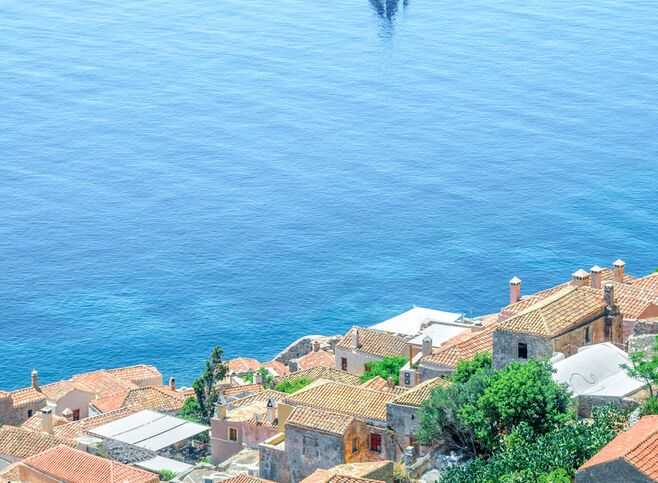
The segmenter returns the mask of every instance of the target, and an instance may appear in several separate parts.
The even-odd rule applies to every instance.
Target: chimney
[[[225,419],[227,415],[227,405],[226,400],[223,395],[220,395],[219,399],[215,405],[215,412],[214,417],[218,419]]]
[[[613,283],[607,281],[604,287],[604,299],[608,307],[616,306],[615,305],[615,300],[614,287]]]
[[[237,375],[235,372],[231,372],[229,376],[229,384],[231,385],[235,384],[235,379]]]
[[[589,285],[589,273],[585,271],[581,268],[572,275],[572,284],[577,287],[581,287]]]
[[[32,373],[31,374],[31,381],[32,379],[31,387],[36,390],[40,392],[40,389],[38,381],[38,373],[36,369],[33,369]]]
[[[590,269],[591,283],[591,287],[597,289],[601,289],[602,277],[602,273],[603,269],[597,265],[595,265]]]
[[[387,387],[390,389],[394,388],[395,386],[393,378],[389,376],[387,379]]]
[[[53,419],[52,410],[50,407],[46,407],[41,410],[41,430],[44,432],[53,435]]]
[[[521,298],[521,280],[516,276],[509,281],[510,293],[510,305],[518,302]]]
[[[320,342],[316,340],[313,343],[313,352],[318,352],[320,349]]]
[[[255,384],[263,384],[263,376],[259,369],[258,371],[255,371],[253,378],[254,379],[252,379]]]
[[[67,407],[63,410],[62,415],[67,421],[72,422],[73,420],[73,413],[71,409]]]
[[[614,262],[613,266],[614,276],[614,281],[619,283],[623,283],[624,281],[624,276],[625,262],[624,262],[620,259],[619,259]]]
[[[431,355],[432,353],[433,348],[432,343],[432,338],[429,336],[425,336],[422,341],[422,357],[425,357]]]
[[[274,424],[276,419],[276,405],[274,399],[270,397],[268,400],[267,405],[267,420],[269,424]]]
[[[354,348],[359,348],[359,333],[358,328],[354,328],[352,332],[352,344]]]
[[[170,377],[169,384],[169,389],[172,391],[176,391],[176,386],[174,377]]]

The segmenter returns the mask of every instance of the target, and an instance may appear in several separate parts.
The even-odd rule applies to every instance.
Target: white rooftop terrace
[[[630,378],[620,366],[629,362],[628,354],[610,343],[607,342],[580,348],[578,352],[572,356],[552,364],[556,370],[553,374],[553,379],[557,382],[562,382],[568,385],[574,396],[587,395],[595,395],[619,397],[629,396],[642,388],[644,384],[636,379]]]
[[[453,313],[414,306],[413,308],[394,317],[369,327],[371,329],[393,333],[408,336],[415,336],[419,334],[428,323],[459,323],[464,319],[464,314],[460,313]]]
[[[448,340],[465,331],[470,329],[471,326],[440,323],[433,323],[421,331],[419,335],[409,341],[409,344],[417,346],[422,346],[423,339],[428,336],[432,339],[432,347],[438,347],[444,344]]]
[[[190,422],[183,419],[148,410],[144,410],[90,430],[89,433],[99,437],[112,439],[154,451],[162,449],[184,440],[188,439],[210,429],[208,426]]]

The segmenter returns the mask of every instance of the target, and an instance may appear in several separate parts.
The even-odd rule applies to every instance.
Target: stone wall
[[[518,344],[523,343],[527,344],[527,351],[528,359],[533,358],[538,358],[551,357],[554,351],[553,345],[553,341],[550,339],[511,332],[506,332],[496,328],[493,334],[493,364],[494,368],[502,368],[510,362],[522,360],[518,358]]]
[[[365,371],[365,365],[382,359],[382,357],[377,356],[361,352],[355,349],[336,348],[335,351],[336,369],[342,369],[341,358],[347,358],[347,371],[354,374],[359,375],[363,374]]]
[[[105,439],[100,446],[100,452],[110,459],[116,461],[126,464],[130,464],[150,459],[156,457],[157,453],[149,450],[131,445],[112,439]]]
[[[658,320],[644,321],[646,320],[638,320],[633,329],[633,333],[627,342],[627,349],[629,353],[640,351],[649,351],[656,343],[656,335],[658,335]]]
[[[419,366],[419,375],[420,383],[433,378],[441,376],[449,376],[454,370],[451,368],[444,367],[440,367],[429,365],[424,364],[421,362]]]
[[[609,396],[593,395],[581,395],[576,398],[578,406],[578,415],[582,417],[590,417],[594,407],[612,404],[623,410],[631,410],[637,407],[638,403],[636,400],[629,398]]]
[[[1,398],[0,399],[0,425],[6,424],[10,425],[19,426],[27,420],[32,415],[39,414],[40,410],[46,406],[46,402],[45,398],[34,403],[22,405],[17,407],[13,407],[13,401],[11,397],[6,396]]]
[[[284,450],[285,446],[275,446],[263,443],[259,445],[259,477],[281,483],[289,483],[291,479],[290,471],[288,463],[288,453]]]
[[[290,360],[299,358],[309,353],[313,350],[313,342],[317,340],[320,343],[321,347],[333,349],[336,343],[342,336],[332,336],[310,335],[298,339],[277,355],[274,359],[275,360],[287,365]]]
[[[387,406],[387,420],[388,426],[394,431],[394,447],[395,445],[394,459],[398,461],[406,449],[411,443],[410,439],[419,426],[417,415],[418,408],[414,407],[388,403]]]
[[[286,439],[285,443],[291,483],[297,483],[319,468],[326,469],[344,463],[344,444],[342,436],[291,426],[286,426]],[[310,443],[318,443],[316,446]]]

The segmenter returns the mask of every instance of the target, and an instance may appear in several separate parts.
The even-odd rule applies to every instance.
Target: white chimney
[[[602,284],[602,273],[603,269],[597,265],[595,265],[590,269],[591,283],[591,287],[598,289],[602,288],[601,282]]]
[[[53,435],[53,421],[52,410],[50,407],[46,407],[41,410],[41,427],[42,431],[49,434]]]
[[[432,338],[429,336],[425,336],[422,341],[422,357],[425,357],[431,355],[433,350],[432,342]]]
[[[521,280],[516,276],[509,281],[510,295],[510,305],[518,302],[521,298]]]
[[[276,419],[276,406],[275,402],[273,398],[269,398],[267,404],[267,420],[269,424],[274,424],[274,423]]]
[[[263,384],[263,376],[260,371],[260,370],[256,371],[255,372],[252,379],[255,384]]]
[[[227,415],[227,404],[226,400],[223,395],[220,395],[219,399],[215,405],[215,418],[220,419],[225,419]]]
[[[316,340],[315,342],[314,340],[312,347],[313,345],[313,352],[318,352],[320,349],[320,342]]]
[[[581,287],[589,285],[589,273],[581,268],[572,275],[572,284],[577,287]]]
[[[358,328],[354,328],[352,332],[352,346],[355,348],[359,348],[359,333]]]
[[[624,276],[625,262],[624,262],[620,259],[619,259],[614,262],[613,266],[614,276],[614,281],[619,283],[623,283],[624,281]]]
[[[73,420],[73,413],[71,409],[67,407],[63,410],[62,415],[67,421],[72,422]]]

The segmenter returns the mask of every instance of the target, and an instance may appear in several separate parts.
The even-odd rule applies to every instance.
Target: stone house
[[[257,397],[246,397],[243,401],[239,399],[229,402],[222,398],[216,408],[216,414],[211,420],[211,439],[212,463],[217,465],[246,448],[258,448],[259,444],[280,432],[277,410],[278,403],[287,395],[276,391],[265,391],[266,394],[258,393]]]
[[[335,346],[335,368],[359,375],[365,372],[368,364],[382,359],[386,357],[403,356],[407,354],[407,339],[400,336],[376,330],[362,328],[354,326],[348,332]]]
[[[309,380],[313,382],[321,379],[356,386],[360,384],[360,380],[359,376],[354,374],[331,367],[316,366],[316,367],[309,369],[297,371],[274,379],[275,384],[288,380],[305,379]]]
[[[321,349],[319,341],[314,341],[312,351],[299,358],[293,359],[289,361],[289,367],[292,372],[310,369],[317,367],[335,367],[335,357],[334,353]]]
[[[302,481],[304,483],[364,483],[376,481],[389,483],[393,483],[394,465],[392,461],[377,461],[375,462],[351,463],[338,465],[329,469],[318,469]]]
[[[416,455],[420,453],[420,448],[416,441],[414,434],[419,426],[419,422],[417,413],[423,401],[429,398],[432,390],[437,387],[446,387],[450,384],[449,381],[440,377],[437,377],[423,382],[386,403],[387,411],[387,426],[393,430],[395,439],[395,450],[394,459],[399,460],[409,446],[414,447]]]
[[[627,482],[648,483],[658,481],[658,415],[643,416],[639,422],[626,431],[619,434],[595,455],[578,469],[575,479],[575,483],[596,483],[604,481],[613,482]]]
[[[124,408],[135,408],[139,410],[147,409],[156,410],[172,414],[177,413],[182,407],[184,402],[182,394],[165,386],[148,386],[146,387],[140,387],[121,392],[101,398],[93,400],[89,405],[89,415],[94,416]]]

